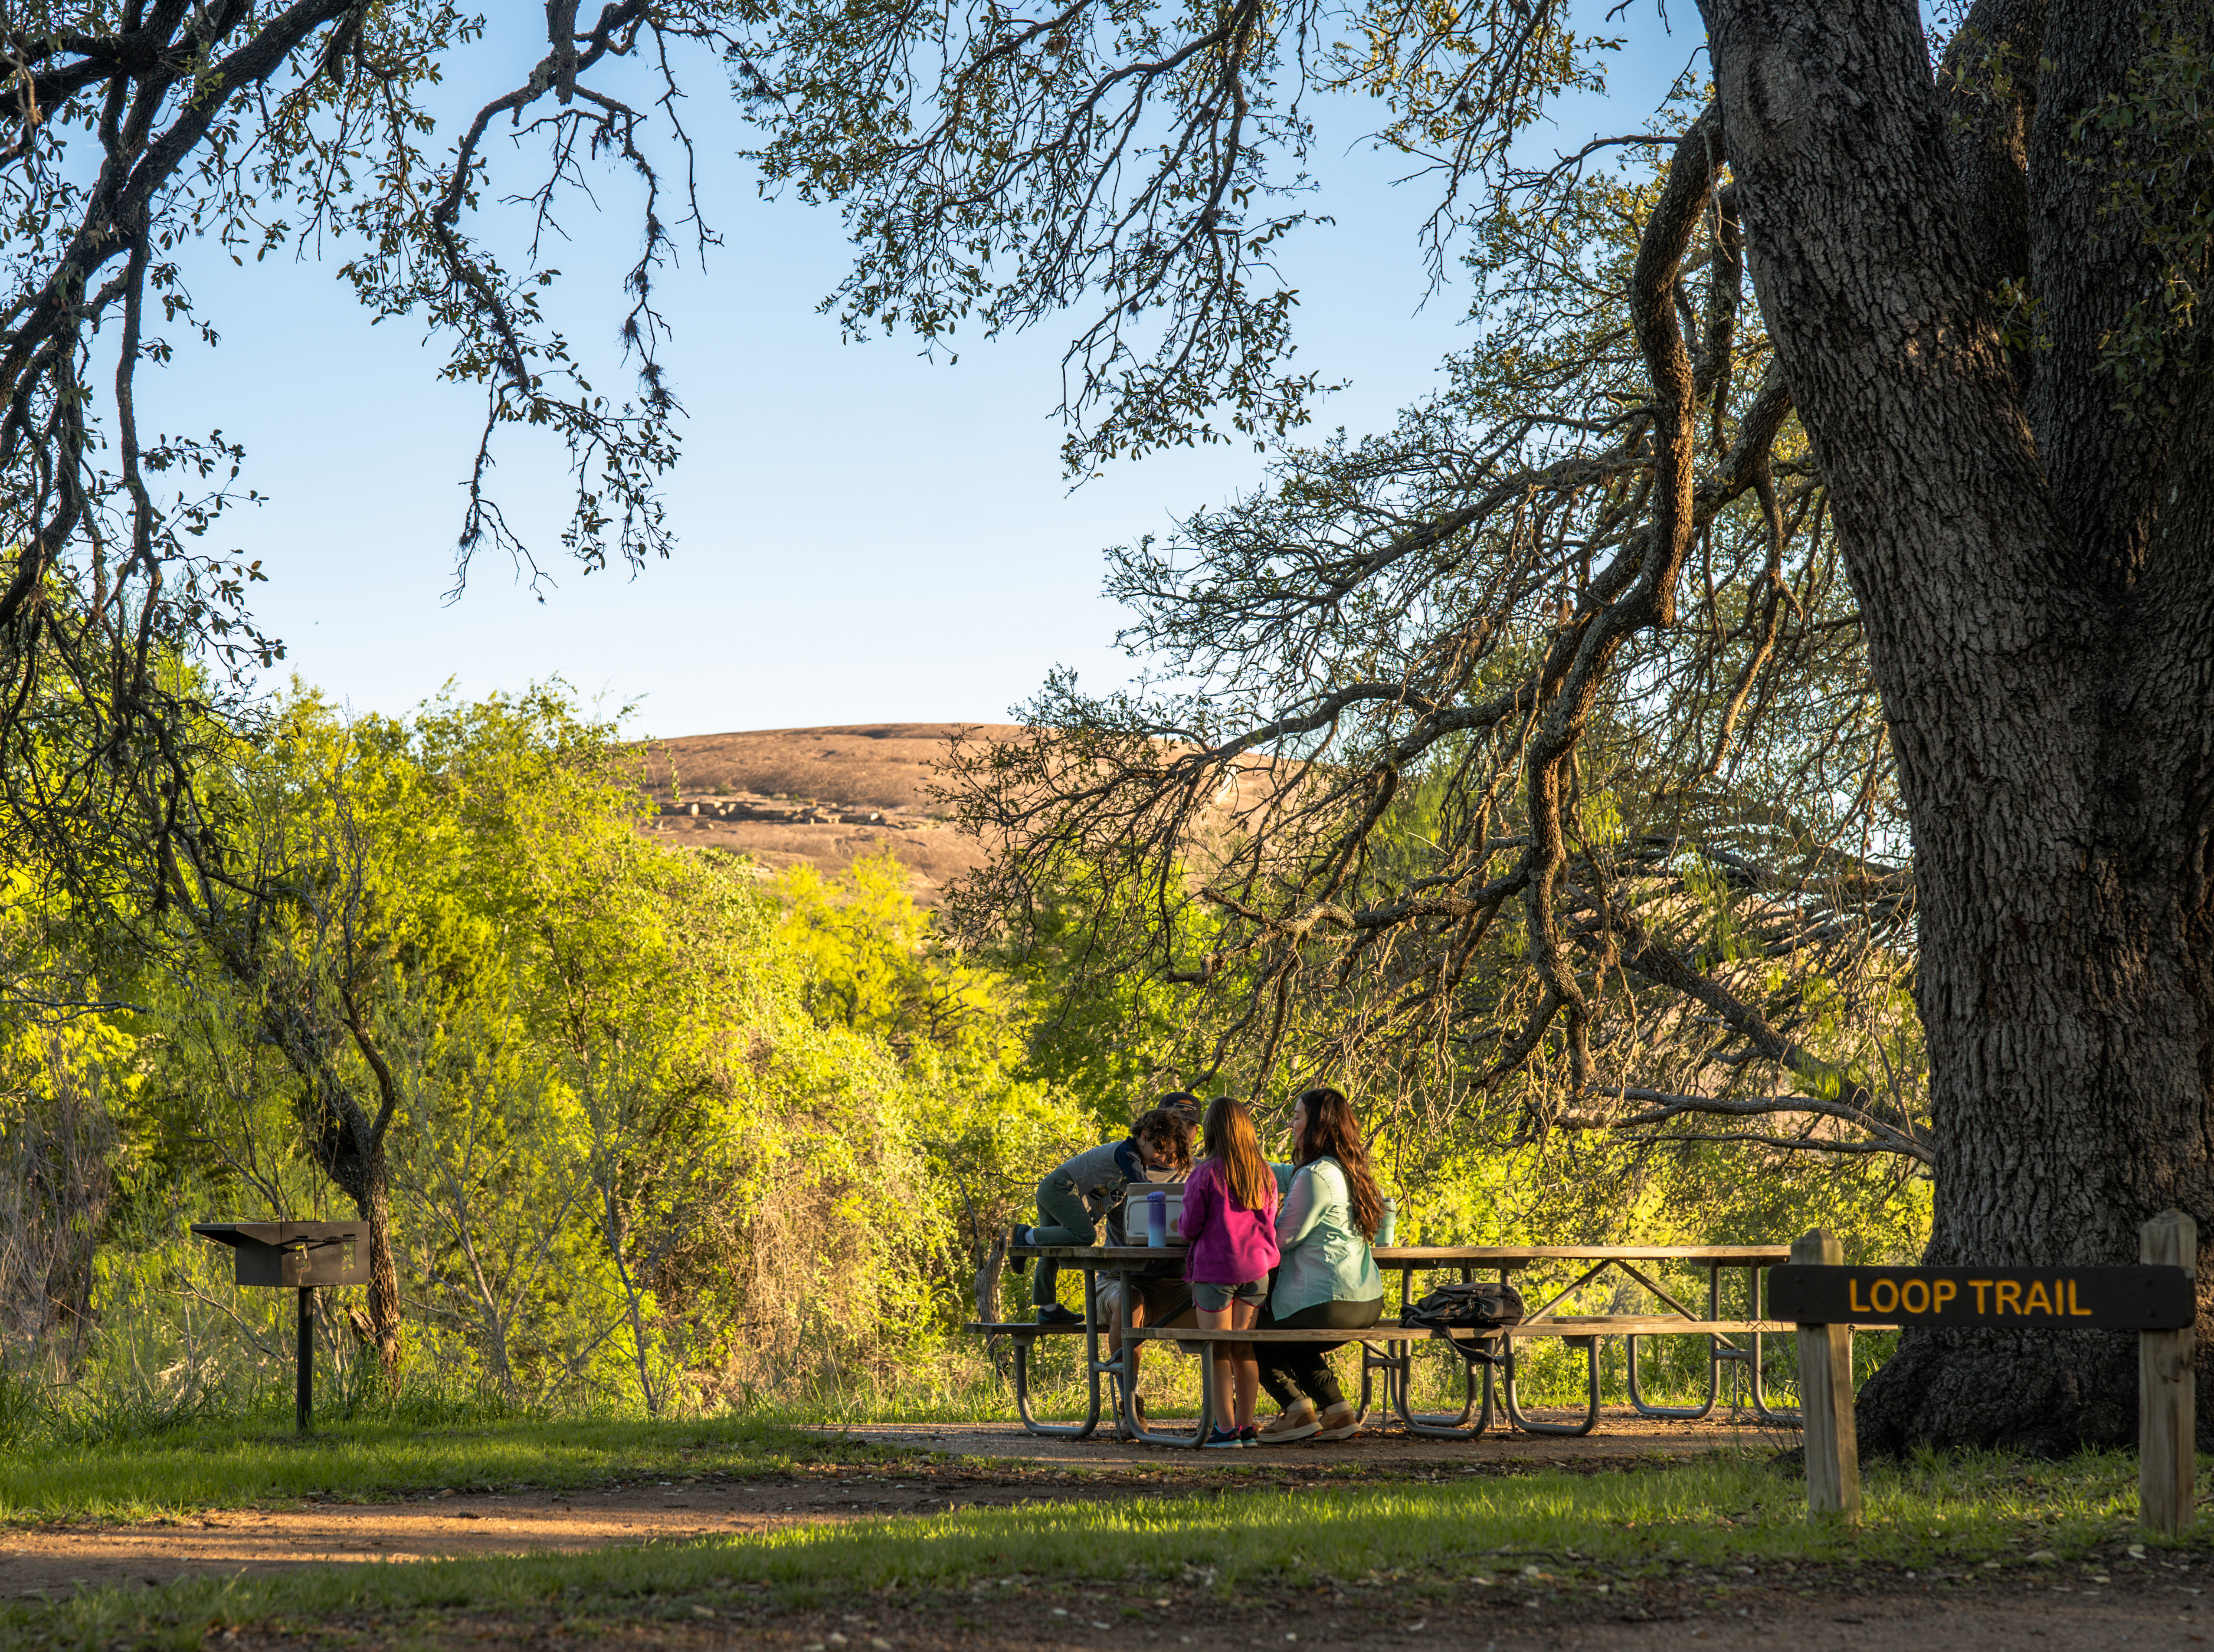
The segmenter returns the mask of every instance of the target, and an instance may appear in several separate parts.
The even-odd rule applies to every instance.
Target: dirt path
[[[1263,1453],[1204,1453],[1115,1443],[1037,1439],[1012,1424],[885,1425],[824,1432],[915,1451],[916,1462],[898,1472],[829,1465],[793,1476],[755,1480],[706,1476],[683,1482],[627,1483],[564,1493],[458,1494],[358,1504],[321,1502],[224,1510],[125,1526],[73,1521],[0,1532],[0,1599],[99,1587],[162,1585],[182,1576],[283,1569],[311,1563],[373,1563],[456,1557],[582,1551],[600,1546],[763,1532],[785,1524],[1145,1492],[1308,1484],[1346,1476],[1418,1478],[1471,1467],[1507,1472],[1550,1465],[1610,1468],[1722,1447],[1773,1444],[1766,1437],[1723,1424],[1656,1423],[1611,1416],[1603,1433],[1577,1440],[1493,1435],[1478,1442],[1430,1441],[1379,1431],[1328,1446],[1296,1445]]]
[[[826,1471],[805,1478],[653,1484],[560,1493],[458,1494],[372,1503],[307,1502],[298,1506],[223,1510],[137,1524],[56,1523],[0,1533],[0,1598],[47,1594],[88,1588],[159,1586],[187,1576],[280,1570],[307,1564],[364,1563],[541,1552],[574,1552],[605,1546],[765,1532],[780,1526],[903,1513],[932,1513],[958,1506],[1031,1502],[1069,1490],[1016,1473],[988,1478],[958,1472],[896,1478],[878,1473]]]

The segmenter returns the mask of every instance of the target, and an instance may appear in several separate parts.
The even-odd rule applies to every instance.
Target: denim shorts
[[[1264,1278],[1230,1284],[1195,1282],[1191,1286],[1194,1305],[1204,1312],[1220,1312],[1228,1308],[1234,1300],[1257,1304],[1265,1301],[1268,1293],[1268,1281]]]

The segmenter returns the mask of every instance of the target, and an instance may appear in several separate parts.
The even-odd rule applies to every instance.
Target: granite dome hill
[[[917,902],[934,907],[949,884],[981,861],[980,845],[952,830],[929,791],[953,735],[1006,739],[1021,732],[1018,725],[947,722],[824,726],[703,734],[639,742],[631,746],[641,782],[661,811],[640,827],[659,841],[745,854],[773,871],[806,862],[829,875],[889,847],[906,866]]]

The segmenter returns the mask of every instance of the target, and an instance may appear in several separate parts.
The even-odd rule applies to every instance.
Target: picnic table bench
[[[1534,1435],[1585,1435],[1599,1422],[1599,1344],[1609,1336],[1624,1338],[1630,1403],[1643,1416],[1685,1420],[1708,1416],[1720,1400],[1722,1368],[1736,1363],[1748,1369],[1750,1403],[1764,1423],[1795,1427],[1797,1412],[1770,1406],[1763,1389],[1761,1338],[1795,1329],[1790,1324],[1759,1317],[1762,1270],[1790,1259],[1789,1246],[1381,1246],[1374,1253],[1379,1271],[1399,1274],[1401,1315],[1413,1300],[1416,1273],[1451,1272],[1465,1282],[1483,1269],[1496,1269],[1501,1280],[1543,1263],[1563,1261],[1591,1264],[1514,1326],[1483,1332],[1442,1332],[1387,1319],[1363,1330],[1225,1331],[1132,1325],[1133,1278],[1180,1252],[1175,1247],[1094,1246],[1015,1247],[1009,1254],[1056,1260],[1083,1273],[1085,1311],[1080,1326],[976,1321],[965,1329],[1014,1340],[1013,1380],[1019,1417],[1033,1435],[1088,1438],[1102,1422],[1102,1377],[1115,1385],[1117,1435],[1152,1444],[1197,1447],[1214,1405],[1214,1361],[1202,1358],[1202,1425],[1190,1435],[1150,1429],[1135,1407],[1135,1349],[1147,1340],[1202,1345],[1224,1342],[1318,1342],[1362,1345],[1359,1415],[1364,1422],[1375,1408],[1375,1380],[1381,1379],[1384,1401],[1410,1431],[1434,1438],[1475,1438],[1492,1427],[1495,1403],[1511,1428]],[[1587,1375],[1584,1416],[1574,1423],[1538,1422],[1525,1414],[1516,1388],[1514,1347],[1540,1338],[1559,1339],[1587,1351]],[[1047,1423],[1034,1416],[1029,1392],[1028,1355],[1039,1336],[1085,1337],[1090,1407],[1082,1423]],[[1709,1338],[1709,1389],[1702,1404],[1667,1407],[1645,1399],[1637,1374],[1640,1337],[1697,1334]],[[1467,1401],[1458,1416],[1420,1415],[1410,1407],[1411,1361],[1416,1343],[1446,1340],[1484,1342],[1498,1363],[1467,1367]],[[1659,1314],[1562,1314],[1553,1311],[1567,1298],[1610,1270],[1627,1275],[1671,1310]],[[1693,1263],[1709,1273],[1704,1315],[1685,1305],[1638,1266],[1669,1261]],[[1104,1354],[1097,1281],[1103,1272],[1118,1276],[1117,1353]],[[1722,1319],[1722,1274],[1743,1269],[1748,1318]]]

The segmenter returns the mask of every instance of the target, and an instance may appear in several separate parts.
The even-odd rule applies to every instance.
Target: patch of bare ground
[[[825,726],[703,734],[639,742],[631,747],[642,785],[658,799],[743,793],[813,799],[902,813],[927,814],[935,807],[929,795],[949,741],[957,734],[985,740],[1012,738],[1023,731],[1017,725],[979,725],[945,722]]]
[[[825,1464],[764,1479],[706,1474],[687,1481],[612,1484],[571,1491],[453,1492],[353,1504],[328,1502],[194,1512],[124,1525],[74,1519],[0,1533],[0,1598],[48,1595],[84,1588],[158,1586],[185,1577],[288,1570],[297,1567],[587,1551],[604,1547],[764,1533],[784,1527],[900,1514],[1209,1490],[1232,1494],[1379,1479],[1424,1483],[1465,1472],[1527,1472],[1542,1464],[1516,1460],[1469,1464],[1467,1451],[1442,1464],[1435,1450],[1397,1456],[1379,1435],[1373,1452],[1350,1441],[1335,1451],[1295,1448],[1235,1458],[1151,1452],[1136,1463],[1121,1453],[1096,1464],[923,1460],[895,1471]],[[1576,1464],[1599,1472],[1652,1460],[1621,1450],[1586,1453]]]
[[[903,1588],[789,1605],[758,1586],[730,1586],[613,1610],[604,1604],[527,1612],[412,1614],[403,1622],[369,1615],[212,1631],[206,1644],[245,1652],[407,1645],[480,1648],[618,1647],[685,1652],[756,1647],[787,1652],[1040,1652],[1048,1649],[1093,1648],[1144,1652],[1344,1645],[1535,1652],[1539,1649],[1772,1649],[1779,1645],[1865,1652],[2011,1652],[2022,1647],[2190,1649],[2205,1641],[2197,1597],[2162,1569],[2115,1566],[2107,1584],[2055,1583],[2047,1575],[1915,1576],[1877,1568],[1773,1569],[1751,1576],[1724,1566],[1642,1577],[1592,1565],[1544,1566],[1510,1582],[1454,1582],[1417,1593],[1391,1586],[1257,1586],[1227,1599],[1205,1582],[1204,1556],[1194,1556],[1196,1572],[1183,1586],[1149,1583],[1121,1588],[1031,1577],[951,1588]]]
[[[986,847],[954,829],[934,792],[955,737],[980,746],[1018,738],[1026,731],[1012,724],[887,723],[704,734],[644,741],[623,748],[626,759],[658,811],[639,823],[641,832],[657,844],[744,854],[769,872],[804,863],[834,876],[860,859],[890,851],[908,868],[912,895],[922,907],[938,907],[950,886],[985,863]],[[1202,810],[1192,843],[1202,858],[1212,835],[1271,792],[1274,762],[1249,757]]]

